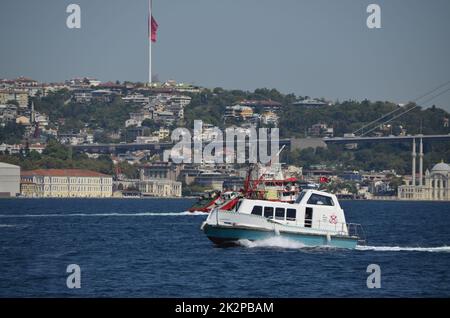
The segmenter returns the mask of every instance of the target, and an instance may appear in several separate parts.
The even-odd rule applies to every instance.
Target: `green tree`
[[[154,120],[148,118],[144,120],[141,125],[144,127],[145,127],[149,128],[151,132],[159,130],[161,126],[160,124],[155,122]]]
[[[22,125],[17,124],[14,122],[7,122],[4,127],[0,127],[0,145],[1,143],[12,144],[17,144],[21,142],[24,134],[25,132],[25,127]]]
[[[120,170],[122,174],[123,174],[129,179],[138,179],[139,177],[139,171],[137,167],[128,163],[129,162],[120,162],[119,165]]]
[[[66,147],[57,142],[53,140],[49,142],[47,146],[43,152],[44,155],[49,157],[61,160],[65,160],[69,159],[69,149]]]

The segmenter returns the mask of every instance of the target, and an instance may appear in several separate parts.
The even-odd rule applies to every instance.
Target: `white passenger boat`
[[[230,211],[222,210],[218,207],[212,210],[206,221],[202,224],[201,228],[210,240],[219,245],[237,244],[239,240],[248,240],[253,241],[266,239],[279,236],[302,243],[306,246],[329,246],[343,248],[354,248],[359,244],[365,243],[365,238],[361,225],[346,223],[345,215],[335,195],[315,190],[303,190],[294,203],[275,202],[263,200],[241,199],[234,209]]]

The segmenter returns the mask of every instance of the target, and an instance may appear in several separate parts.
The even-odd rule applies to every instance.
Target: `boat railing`
[[[364,245],[367,243],[366,239],[366,235],[364,229],[361,224],[353,223],[348,223],[347,226],[348,230],[348,234],[351,236],[354,236],[358,238],[358,244],[360,245]]]
[[[329,230],[334,228],[334,232],[340,235],[358,237],[358,243],[362,245],[366,244],[366,236],[363,228],[361,224],[353,223],[347,223],[337,222],[329,224],[329,221],[324,222],[318,221],[317,226],[313,226],[313,219],[305,219],[305,226],[314,229],[325,230]]]

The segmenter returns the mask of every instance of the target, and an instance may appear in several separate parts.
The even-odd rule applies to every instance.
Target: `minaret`
[[[419,185],[422,186],[423,186],[423,156],[424,158],[423,149],[423,138],[420,138],[419,153],[419,172],[420,176],[419,177]]]
[[[35,122],[36,121],[35,114],[34,103],[32,100],[31,107],[30,122],[31,124]]]
[[[412,185],[415,186],[416,186],[416,143],[415,138],[413,138],[412,151]]]

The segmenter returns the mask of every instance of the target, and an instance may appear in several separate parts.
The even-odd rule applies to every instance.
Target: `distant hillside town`
[[[245,131],[251,128],[279,128],[282,142],[286,148],[280,155],[283,174],[349,198],[372,199],[394,199],[446,200],[450,198],[448,166],[443,162],[450,162],[450,148],[448,142],[430,144],[421,158],[424,169],[419,189],[412,179],[410,144],[364,144],[350,143],[338,145],[324,143],[327,138],[345,136],[386,113],[407,107],[412,103],[397,104],[385,101],[331,101],[323,98],[281,93],[274,89],[263,88],[252,91],[212,89],[171,80],[163,83],[103,82],[91,77],[74,78],[60,83],[42,83],[26,77],[14,79],[0,79],[0,195],[30,197],[175,197],[200,194],[206,191],[238,190],[242,188],[248,166],[236,164],[215,164],[211,162],[177,164],[163,161],[164,151],[172,147],[171,133],[178,127],[193,129],[194,120],[203,120],[201,142],[206,144],[218,138],[216,128],[236,127]],[[406,136],[422,134],[443,135],[450,133],[448,112],[435,106],[425,107],[419,106],[396,120],[375,127],[370,136]]]

